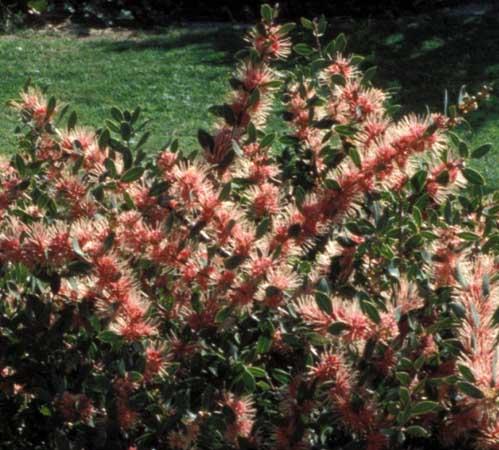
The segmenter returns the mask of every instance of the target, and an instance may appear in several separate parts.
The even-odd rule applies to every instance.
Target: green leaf
[[[24,160],[22,156],[18,153],[16,153],[13,158],[11,164],[11,166],[15,168],[18,171],[19,175],[23,176],[26,172],[26,165]]]
[[[311,48],[308,44],[302,43],[298,43],[300,44],[296,44],[293,48],[295,52],[299,55],[304,56],[309,56],[314,53],[314,51],[312,47]]]
[[[248,101],[248,106],[250,106],[250,107],[256,104],[260,101],[261,93],[260,95],[260,90],[257,88],[255,88],[250,95]]]
[[[291,31],[295,28],[296,28],[296,24],[291,22],[281,25],[281,26],[279,30],[279,34],[282,35],[288,34]]]
[[[112,178],[116,178],[117,176],[117,170],[115,164],[113,160],[109,158],[108,158],[104,161],[104,165]]]
[[[474,376],[470,368],[464,365],[460,364],[461,365],[458,365],[459,370],[463,376],[468,382],[473,383],[476,381]]]
[[[132,130],[130,124],[127,122],[122,122],[120,125],[120,134],[123,140],[127,141],[131,138],[132,132]]]
[[[480,146],[473,151],[471,155],[472,158],[477,159],[481,158],[487,154],[492,148],[492,144],[488,143]]]
[[[364,312],[374,323],[379,324],[381,320],[378,309],[377,308],[373,302],[364,300],[361,304]]]
[[[365,84],[371,81],[374,77],[376,73],[378,67],[374,66],[365,71],[364,74],[362,82]]]
[[[329,315],[331,315],[333,311],[332,304],[331,300],[328,295],[322,292],[318,291],[317,293],[316,291],[315,299],[318,306],[323,312]]]
[[[50,409],[45,405],[43,405],[39,410],[42,415],[48,417],[52,415],[52,413]]]
[[[109,129],[105,128],[100,134],[99,136],[98,143],[100,149],[103,150],[107,147],[108,147],[110,140],[110,133]]]
[[[261,335],[258,339],[256,347],[256,352],[259,354],[267,353],[270,349],[272,345],[272,341],[269,337]]]
[[[135,149],[138,149],[144,145],[148,140],[151,134],[149,131],[146,131],[141,137],[135,147]],[[174,152],[174,150],[171,151]]]
[[[417,192],[421,192],[423,189],[426,181],[427,175],[427,171],[425,170],[419,170],[419,171],[415,173],[411,179],[411,185],[414,191]]]
[[[405,432],[410,436],[413,437],[426,437],[430,436],[430,434],[426,429],[421,426],[415,425],[406,428]]]
[[[405,372],[397,372],[396,375],[397,378],[401,384],[406,386],[410,384],[411,378],[409,374]]]
[[[349,149],[348,153],[350,157],[356,166],[357,168],[361,168],[362,164],[361,160],[360,155],[356,148],[353,147]]]
[[[335,40],[335,52],[337,52],[342,53],[345,49],[347,44],[347,40],[345,35],[346,34],[342,33],[338,35]]]
[[[467,143],[461,140],[460,140],[457,146],[459,155],[464,158],[467,158],[469,155],[469,149]]]
[[[318,27],[318,35],[320,36],[324,35],[325,32],[327,28],[327,23],[328,25],[326,18],[324,14],[322,14],[319,20]]]
[[[205,149],[206,150],[212,151],[215,145],[213,137],[203,129],[199,129],[198,132],[198,142],[200,143],[201,147]]]
[[[261,4],[260,11],[261,17],[267,22],[272,22],[274,12],[271,6],[267,4],[263,4],[262,6]]]
[[[28,7],[38,13],[42,13],[46,11],[48,7],[48,3],[47,0],[30,0],[27,4]]]
[[[276,134],[274,133],[270,133],[263,137],[260,143],[260,147],[263,148],[270,147],[274,141],[276,136]]]
[[[128,372],[128,376],[132,382],[141,382],[143,378],[142,374],[140,372],[134,371],[130,371],[132,372]]]
[[[266,371],[262,368],[258,367],[253,367],[253,366],[247,368],[250,373],[256,378],[265,378],[267,375]]]
[[[417,416],[427,414],[434,411],[439,408],[439,403],[432,401],[422,401],[414,405],[411,409],[411,416]]]
[[[461,382],[457,383],[457,387],[465,394],[473,398],[480,399],[484,398],[484,396],[483,392],[470,382],[462,381],[464,382]]]
[[[334,335],[339,335],[344,331],[348,329],[350,329],[350,325],[344,322],[336,322],[331,325],[328,328],[329,333],[333,334]]]
[[[469,168],[464,168],[466,169],[463,169],[462,173],[466,180],[472,184],[477,185],[484,185],[485,181],[482,175],[473,169]]]
[[[399,388],[399,398],[403,405],[408,405],[410,401],[410,393],[407,387],[403,387],[403,386]]]
[[[233,310],[233,308],[229,306],[229,307],[222,308],[216,315],[215,318],[215,322],[218,323],[223,323],[229,317]]]
[[[304,17],[301,17],[300,20],[300,22],[303,27],[304,28],[309,30],[313,30],[313,22],[310,20]]]
[[[254,375],[251,373],[247,367],[244,367],[242,375],[242,380],[244,384],[247,391],[251,393],[255,391],[256,387],[256,383]]]
[[[476,241],[480,239],[480,235],[479,237],[477,234],[470,232],[462,232],[457,235],[462,239],[468,241]]]
[[[274,369],[272,372],[272,377],[274,378],[282,384],[287,385],[291,381],[291,377],[288,373],[281,369]]]
[[[115,121],[120,122],[124,120],[124,117],[121,111],[116,107],[112,107],[110,111],[112,117]]]
[[[353,136],[356,134],[356,130],[350,126],[346,125],[338,125],[334,127],[334,130],[339,134],[343,136]]]
[[[220,193],[219,198],[219,199],[223,201],[228,199],[230,196],[230,195],[232,188],[232,184],[231,182],[227,182],[223,187]]]
[[[405,244],[405,248],[410,251],[420,246],[423,242],[422,236],[419,234],[415,234],[409,238]]]
[[[340,191],[340,186],[338,182],[336,180],[330,179],[328,179],[324,181],[324,186],[328,189]]]
[[[145,170],[143,167],[133,167],[127,171],[122,175],[121,180],[123,182],[129,183],[137,180],[141,178]]]
[[[256,230],[256,238],[258,239],[265,235],[270,228],[270,218],[268,217],[264,217],[260,222],[257,227]]]
[[[98,335],[98,339],[103,342],[111,344],[121,341],[121,337],[117,334],[109,330],[107,330],[102,332]]]
[[[57,101],[55,97],[50,97],[49,101],[48,101],[46,114],[47,118],[49,116],[55,111],[56,107]]]
[[[70,130],[74,129],[77,123],[77,113],[74,111],[72,111],[68,118],[67,129]]]
[[[240,146],[236,140],[234,138],[232,141],[232,148],[234,152],[238,157],[242,157],[244,155],[242,150]]]
[[[85,254],[81,248],[77,239],[75,238],[74,237],[71,241],[71,245],[73,250],[75,254],[81,258],[86,260],[87,259],[87,255]]]

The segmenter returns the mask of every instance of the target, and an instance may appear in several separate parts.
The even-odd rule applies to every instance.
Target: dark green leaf
[[[137,180],[141,178],[145,170],[143,167],[133,167],[127,171],[122,175],[121,180],[122,182],[129,183]]]
[[[492,148],[492,144],[488,143],[480,146],[473,151],[471,155],[472,158],[477,159],[481,158],[487,154]]]
[[[430,434],[426,429],[421,426],[415,425],[406,428],[406,432],[409,436],[421,438],[422,437],[428,437]]]
[[[261,16],[265,21],[269,23],[272,22],[273,16],[273,10],[271,6],[267,4],[263,4],[260,8],[260,12]]]
[[[308,44],[302,43],[298,43],[300,44],[296,44],[293,48],[295,52],[299,55],[304,56],[310,56],[314,51],[312,47],[311,48]]]
[[[484,398],[484,396],[483,392],[470,382],[463,382],[465,381],[457,383],[457,387],[465,394],[473,398],[480,399]]]
[[[434,411],[439,408],[439,403],[432,401],[422,401],[414,405],[411,409],[411,416],[417,416],[427,414]]]
[[[465,168],[462,172],[464,177],[466,178],[466,180],[472,184],[479,185],[484,185],[485,181],[482,175],[473,169],[469,168]]]

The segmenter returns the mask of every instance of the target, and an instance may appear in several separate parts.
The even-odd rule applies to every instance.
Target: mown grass
[[[148,145],[149,149],[158,149],[173,132],[179,137],[182,147],[188,150],[196,146],[196,130],[201,127],[209,128],[212,118],[205,112],[210,105],[222,100],[227,90],[227,79],[232,69],[233,55],[242,45],[243,28],[227,26],[217,27],[195,27],[171,29],[153,33],[137,32],[106,33],[100,36],[78,37],[69,34],[22,32],[12,36],[0,36],[0,104],[14,97],[29,76],[37,83],[48,87],[50,93],[71,104],[78,113],[80,123],[101,126],[114,105],[130,109],[141,104],[146,116],[152,119],[150,126],[152,137]],[[454,101],[463,83],[472,91],[484,83],[499,79],[499,19],[491,17],[464,17],[435,16],[381,21],[333,20],[333,34],[344,31],[349,38],[349,50],[366,56],[366,66],[375,65],[379,67],[375,82],[393,93],[394,102],[403,105],[402,111],[424,112],[427,105],[432,111],[442,111],[445,88]],[[493,142],[495,148],[479,165],[492,186],[499,188],[499,150],[497,144],[499,133],[499,93],[470,118],[473,134],[463,131],[475,146],[485,142]],[[3,105],[0,109],[0,153],[15,151],[15,141],[12,132],[16,122]]]

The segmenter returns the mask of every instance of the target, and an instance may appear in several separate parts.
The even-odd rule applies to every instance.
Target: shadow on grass
[[[466,85],[470,93],[476,92],[484,83],[492,83],[499,80],[499,13],[481,16],[465,15],[456,16],[446,15],[403,17],[392,20],[381,19],[359,20],[334,18],[330,20],[333,37],[342,31],[346,34],[349,42],[348,51],[366,56],[365,68],[375,65],[379,68],[374,83],[391,91],[394,103],[402,105],[400,113],[414,112],[423,113],[427,106],[433,111],[444,111],[444,91],[448,90],[450,103],[456,103],[461,86]],[[164,34],[140,34],[138,38],[116,41],[110,40],[96,41],[95,45],[102,46],[105,51],[124,53],[146,51],[151,49],[169,52],[180,52],[178,60],[182,61],[182,49],[195,46],[195,52],[189,52],[191,60],[208,65],[232,65],[234,61],[233,54],[244,46],[244,28],[228,26],[195,26],[179,29],[167,29]],[[499,91],[496,85],[495,97],[478,111],[470,115],[470,122],[473,132],[479,134],[482,127],[487,129],[479,138],[495,138],[499,133]],[[495,165],[499,154],[497,150],[482,165]],[[490,178],[499,186],[499,172],[494,171]]]
[[[197,47],[201,50],[199,62],[214,65],[226,65],[234,62],[233,55],[239,50],[244,47],[244,34],[245,32],[243,27],[232,27],[228,25],[217,26],[195,25],[195,26],[178,29],[166,29],[163,35],[156,32],[149,34],[139,34],[139,38],[111,41],[113,40],[98,41],[94,44],[109,51],[121,53],[128,52],[137,52],[149,50],[156,50],[168,52],[173,50],[178,51],[188,47]],[[203,57],[202,49],[207,50]],[[216,58],[213,57],[213,52],[216,52]]]
[[[443,111],[444,90],[448,90],[451,102],[455,102],[461,86],[466,84],[471,93],[485,83],[493,82],[499,79],[499,18],[487,16],[454,17],[450,16],[434,16],[415,19],[405,18],[390,22],[386,21],[358,22],[352,26],[345,26],[345,31],[350,37],[350,49],[367,57],[369,63],[379,66],[377,80],[384,88],[393,88],[395,92],[395,99],[403,105],[403,112],[412,111],[424,111],[426,105],[438,110]],[[499,102],[493,100],[487,109],[486,121],[499,118]],[[483,115],[474,114],[473,126],[480,126],[483,122]]]
[[[451,16],[437,15],[412,18],[401,18],[391,21],[378,19],[361,21],[332,19],[331,28],[335,33],[345,32],[349,40],[348,50],[366,56],[368,64],[378,66],[377,82],[383,87],[394,90],[396,102],[404,106],[401,112],[414,111],[423,112],[427,104],[433,109],[443,110],[444,89],[449,91],[450,100],[455,102],[461,86],[466,84],[471,92],[482,84],[499,80],[499,16]],[[244,29],[227,26],[195,26],[183,29],[167,30],[164,35],[142,35],[137,39],[97,41],[95,45],[103,46],[105,50],[116,52],[135,52],[153,49],[167,52],[193,46],[199,47],[200,63],[223,65],[234,63],[233,54],[244,46]],[[487,115],[487,120],[499,117],[499,103],[492,102],[492,109]],[[479,113],[473,121],[475,126],[481,126],[483,119]],[[203,49],[210,50],[203,57]],[[218,52],[214,58],[213,51]]]

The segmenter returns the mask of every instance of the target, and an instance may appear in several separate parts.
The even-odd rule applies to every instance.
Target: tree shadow
[[[161,31],[146,32],[142,31],[136,34],[132,34],[130,38],[122,40],[98,40],[93,44],[108,51],[121,53],[147,51],[145,50],[176,51],[188,47],[197,47],[196,54],[199,58],[199,63],[214,65],[224,65],[231,64],[234,60],[234,54],[244,46],[245,26],[232,26],[226,25],[189,25],[183,28],[168,28]]]
[[[424,112],[427,105],[433,110],[443,111],[445,90],[449,91],[449,103],[456,103],[461,86],[466,85],[470,93],[476,92],[484,83],[491,83],[499,79],[499,17],[495,16],[423,16],[416,18],[402,18],[392,21],[381,20],[357,22],[352,25],[343,27],[349,36],[349,49],[367,57],[366,66],[369,64],[378,66],[378,74],[375,80],[383,87],[394,91],[394,100],[402,105],[401,112]],[[492,101],[483,112],[479,111],[471,115],[471,122],[475,130],[487,121],[499,119],[499,101]]]

